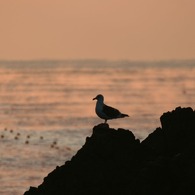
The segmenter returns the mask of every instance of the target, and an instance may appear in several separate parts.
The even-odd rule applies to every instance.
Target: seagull
[[[120,118],[129,117],[127,114],[124,114],[120,112],[120,111],[115,108],[108,106],[105,104],[104,103],[104,96],[100,94],[98,95],[94,98],[93,99],[93,100],[97,100],[96,107],[95,109],[96,113],[100,118],[105,120],[105,124],[107,121],[108,120]]]

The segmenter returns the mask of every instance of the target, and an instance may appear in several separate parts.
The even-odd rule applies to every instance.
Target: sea
[[[115,129],[120,128],[128,129],[133,132],[136,138],[142,140],[157,128],[161,126],[160,117],[164,112],[171,111],[177,107],[195,107],[195,60],[141,61],[132,61],[120,60],[116,61],[102,60],[36,60],[32,61],[0,61],[0,195],[21,195],[32,186],[36,187],[42,183],[44,178],[54,169],[72,158],[85,142],[86,138],[91,136],[93,127],[105,121],[96,116],[95,111],[95,106],[96,102],[92,100],[98,93],[104,95],[105,103],[120,110],[122,112],[129,115],[131,117],[107,121],[110,127]]]

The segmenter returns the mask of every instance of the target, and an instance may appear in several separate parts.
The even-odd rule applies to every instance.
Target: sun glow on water
[[[40,184],[45,176],[57,166],[63,165],[65,161],[71,158],[80,147],[84,144],[86,136],[90,136],[93,126],[104,122],[95,115],[95,102],[91,99],[100,93],[104,95],[106,104],[110,105],[119,109],[122,113],[126,113],[131,117],[127,118],[114,120],[109,122],[110,127],[117,128],[123,128],[131,130],[137,138],[143,139],[152,131],[160,125],[159,117],[165,112],[173,109],[178,106],[186,107],[190,106],[193,108],[195,104],[195,61],[167,62],[131,62],[87,61],[55,61],[33,62],[27,61],[25,62],[0,62],[0,115],[1,119],[0,142],[1,165],[0,170],[1,195],[21,194],[32,185],[36,186]]]

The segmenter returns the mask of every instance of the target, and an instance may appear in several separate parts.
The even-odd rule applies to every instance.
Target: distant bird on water
[[[127,114],[124,114],[120,112],[120,111],[115,108],[108,106],[105,104],[104,103],[104,99],[103,95],[100,94],[98,95],[94,98],[93,99],[93,100],[97,100],[96,107],[95,109],[96,113],[100,118],[105,120],[105,124],[107,121],[108,120],[120,118],[129,117]]]

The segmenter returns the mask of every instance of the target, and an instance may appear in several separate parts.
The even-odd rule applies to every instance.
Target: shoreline
[[[115,129],[110,128],[108,124],[100,124],[94,127],[92,135],[86,138],[86,142],[80,150],[74,155],[70,161],[66,161],[64,165],[59,166],[45,177],[43,183],[36,187],[30,187],[29,191],[25,192],[24,195],[60,195],[69,194],[73,195],[82,194],[88,195],[89,194],[97,195],[102,194],[110,194],[114,195],[123,194],[137,195],[154,194],[162,195],[173,194],[195,194],[194,184],[195,178],[195,111],[191,108],[185,108],[177,107],[174,111],[164,113],[160,118],[161,126],[155,129],[147,138],[140,142],[140,140],[135,138],[134,134],[130,130],[126,130],[121,128]]]

